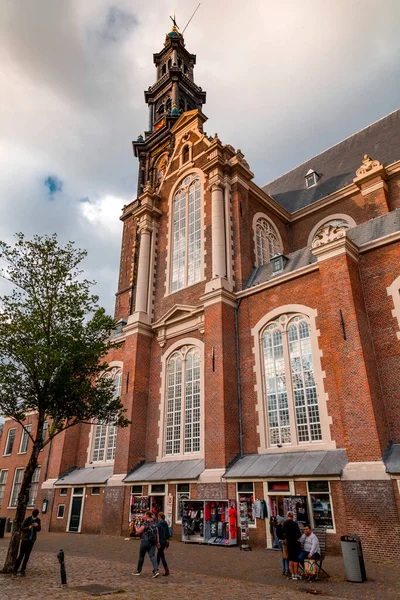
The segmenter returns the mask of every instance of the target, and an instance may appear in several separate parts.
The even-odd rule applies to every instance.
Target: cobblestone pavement
[[[134,577],[130,574],[135,569],[139,545],[138,541],[111,537],[64,534],[41,534],[32,554],[26,578],[13,579],[9,576],[0,575],[0,600],[62,600],[66,599],[81,600],[92,598],[78,587],[94,583],[109,586],[120,592],[114,596],[104,596],[121,600],[158,600],[164,596],[179,600],[220,600],[224,599],[241,600],[305,600],[315,595],[306,593],[315,590],[321,594],[315,596],[332,600],[346,599],[353,600],[400,600],[400,584],[398,580],[398,569],[392,564],[377,565],[367,562],[367,573],[369,580],[363,584],[352,584],[344,581],[342,558],[329,556],[323,565],[331,575],[330,579],[311,584],[289,580],[281,576],[279,552],[260,550],[242,552],[237,548],[220,548],[172,542],[167,554],[172,576],[152,579],[150,563],[147,556],[141,577]],[[56,555],[60,548],[65,550],[68,581],[68,588],[60,588],[59,566]],[[4,560],[9,539],[0,540],[0,566]]]

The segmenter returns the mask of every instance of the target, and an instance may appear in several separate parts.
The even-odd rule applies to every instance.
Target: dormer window
[[[309,188],[315,185],[316,185],[317,182],[319,178],[318,174],[313,170],[311,168],[307,173],[305,177],[306,183],[307,188]]]

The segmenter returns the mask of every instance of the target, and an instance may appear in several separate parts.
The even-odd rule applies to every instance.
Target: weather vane
[[[177,25],[175,12],[174,13],[174,17],[170,16],[171,21],[172,19],[173,24],[176,29],[179,29],[179,26]]]

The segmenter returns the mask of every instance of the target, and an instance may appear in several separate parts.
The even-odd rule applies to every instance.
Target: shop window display
[[[314,527],[324,527],[327,529],[334,529],[334,521],[333,516],[329,482],[327,481],[310,481],[308,484],[308,489],[309,495]]]
[[[192,500],[187,502],[183,502],[182,525],[182,541],[189,542],[206,543],[212,545],[236,545],[237,541],[237,517],[236,504],[234,500],[214,501],[215,500],[198,501]]]
[[[184,501],[190,500],[190,484],[177,484],[176,496],[177,498],[177,507],[176,522],[182,522],[183,505]]]
[[[238,500],[241,505],[241,511],[244,511],[244,504],[247,512],[247,524],[250,526],[256,524],[254,512],[254,488],[253,483],[249,482],[241,482],[237,484]]]

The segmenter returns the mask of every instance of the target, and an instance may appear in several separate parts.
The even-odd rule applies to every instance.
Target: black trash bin
[[[6,526],[7,518],[5,517],[0,517],[0,538],[4,538],[4,535]]]
[[[360,537],[356,535],[345,535],[341,537],[341,545],[345,571],[346,575],[346,580],[350,582],[359,582],[361,583],[366,581],[366,573],[362,550]]]

